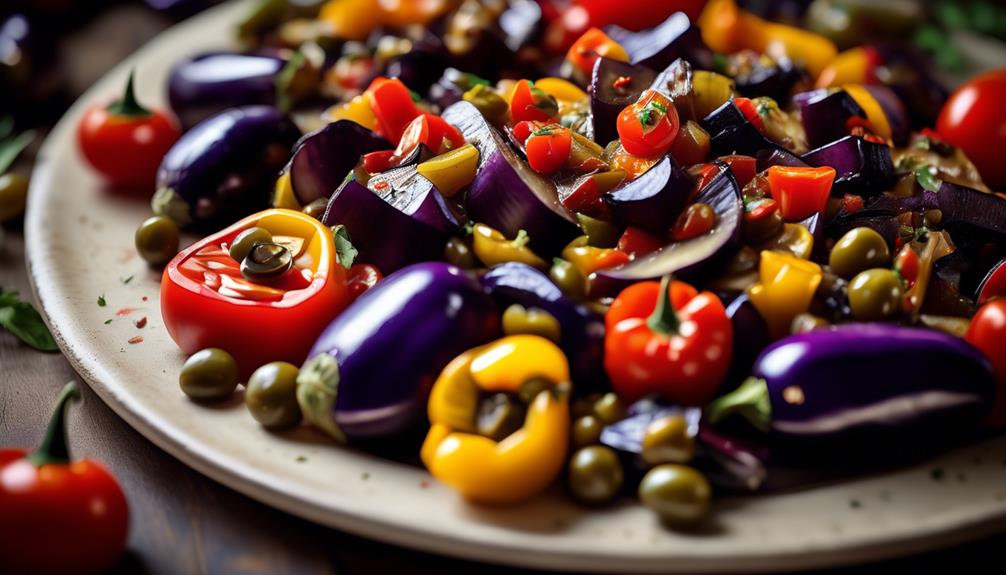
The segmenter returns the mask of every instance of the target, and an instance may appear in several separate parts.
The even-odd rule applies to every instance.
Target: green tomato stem
[[[65,422],[67,407],[71,399],[77,399],[81,396],[77,385],[73,382],[69,382],[63,388],[57,402],[43,441],[37,450],[26,457],[36,467],[55,464],[69,464],[71,460],[67,439]]]
[[[123,97],[107,107],[107,111],[113,115],[131,118],[137,118],[148,117],[152,115],[150,111],[141,105],[136,99],[134,89],[134,80],[135,70],[130,72],[124,92]]]

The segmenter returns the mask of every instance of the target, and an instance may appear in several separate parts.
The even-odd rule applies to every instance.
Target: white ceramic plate
[[[202,407],[187,400],[179,390],[176,377],[183,360],[159,320],[158,277],[133,253],[132,233],[149,212],[145,201],[130,201],[111,195],[82,163],[75,146],[75,127],[86,105],[116,97],[130,68],[138,70],[141,101],[163,104],[164,82],[170,65],[183,55],[213,48],[227,48],[244,3],[227,4],[164,33],[94,86],[64,117],[43,148],[33,177],[27,223],[28,258],[35,290],[60,346],[80,374],[119,415],[156,444],[203,474],[261,501],[294,514],[367,537],[434,552],[508,564],[572,570],[645,571],[741,571],[833,565],[902,554],[958,541],[1003,527],[1006,516],[1006,438],[965,449],[922,465],[858,480],[776,495],[717,501],[713,525],[703,533],[685,535],[662,529],[644,507],[629,504],[596,512],[580,509],[555,492],[513,510],[469,507],[421,470],[341,448],[307,428],[276,436],[260,429],[238,400],[222,407]],[[946,479],[935,481],[929,472],[942,468]],[[138,330],[133,321],[146,316],[147,326]],[[124,316],[115,315],[121,308],[137,308]],[[143,343],[126,343],[139,334]],[[96,304],[103,294],[107,307]]]

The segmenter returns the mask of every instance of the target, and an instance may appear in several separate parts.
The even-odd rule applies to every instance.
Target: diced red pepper
[[[762,119],[758,113],[755,105],[752,100],[748,98],[739,97],[734,99],[734,104],[742,113],[751,124],[760,132],[764,132],[764,124]]]
[[[847,213],[855,213],[864,209],[865,205],[863,198],[861,196],[852,194],[844,194],[842,201],[843,210]]]
[[[388,140],[397,145],[406,127],[422,112],[416,105],[408,88],[397,78],[377,77],[370,85],[367,90],[370,98],[372,108],[377,119],[379,131]]]
[[[525,147],[529,165],[532,169],[540,174],[551,174],[560,170],[566,163],[570,155],[572,144],[572,136],[568,129],[556,126],[548,126],[531,133],[525,143]]]
[[[730,167],[741,188],[747,185],[755,176],[757,172],[757,163],[755,158],[751,156],[733,154],[720,157],[719,160],[723,161]]]
[[[362,159],[364,169],[371,174],[381,173],[389,170],[395,166],[393,159],[395,155],[394,150],[383,150],[379,151],[373,152],[364,155]]]
[[[439,116],[428,113],[422,113],[411,121],[404,130],[394,154],[399,158],[405,158],[420,144],[424,145],[437,155],[461,146],[465,143],[464,137],[458,129]]]
[[[618,250],[627,254],[633,259],[640,257],[653,252],[664,246],[666,242],[655,236],[638,228],[630,226],[625,231],[620,238],[617,245]]]
[[[528,79],[517,82],[512,96],[510,110],[512,122],[518,122],[529,120],[548,122],[558,117],[558,104],[555,98],[536,87]]]
[[[786,221],[798,221],[825,210],[837,170],[830,167],[798,167],[774,166],[768,169],[767,177],[772,196],[779,204],[779,213]]]

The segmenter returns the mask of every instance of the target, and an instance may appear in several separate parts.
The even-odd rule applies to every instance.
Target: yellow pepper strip
[[[536,81],[534,85],[543,91],[552,96],[559,102],[581,102],[589,99],[588,94],[570,81],[556,77],[545,77]]]
[[[830,64],[817,76],[816,87],[821,88],[833,87],[848,84],[861,84],[866,83],[871,65],[871,60],[866,50],[860,47],[847,50],[837,55]]]
[[[377,121],[368,94],[361,94],[342,104],[336,105],[328,109],[325,113],[326,119],[332,122],[344,119],[353,121],[373,131],[377,129]]]
[[[320,9],[318,19],[328,23],[331,27],[332,34],[337,38],[348,40],[365,40],[372,31],[382,24],[382,13],[378,0],[329,0]]]
[[[867,115],[867,120],[872,132],[883,139],[890,141],[892,136],[890,124],[883,109],[877,100],[866,88],[861,85],[853,84],[846,84],[841,87],[857,102]]]
[[[300,211],[302,208],[293,192],[290,176],[288,172],[283,172],[279,177],[276,182],[273,198],[272,207]]]
[[[417,167],[418,173],[431,181],[444,196],[451,197],[474,181],[480,158],[479,150],[471,144],[466,144],[458,148],[421,163]]]
[[[529,335],[507,336],[493,343],[466,352],[449,364],[434,384],[429,403],[430,430],[421,449],[421,459],[434,477],[455,489],[469,501],[493,504],[517,503],[541,492],[558,477],[564,463],[568,444],[569,415],[568,402],[568,363],[558,347],[541,337]],[[516,391],[529,379],[544,376],[556,383],[556,389],[539,392],[529,406],[523,427],[499,442],[473,433],[478,391]]]
[[[542,269],[547,269],[547,264],[527,246],[530,237],[521,229],[515,240],[509,240],[500,232],[484,224],[475,224],[473,231],[473,250],[481,262],[488,266],[511,261],[520,262]]]
[[[730,78],[717,73],[697,69],[693,74],[693,104],[697,118],[703,118],[737,95],[734,81]]]
[[[561,257],[574,265],[585,277],[598,270],[612,268],[626,263],[631,259],[626,253],[618,250],[589,246],[587,236],[580,236],[568,244],[561,253]]]
[[[819,265],[782,252],[762,251],[760,258],[759,274],[760,282],[748,288],[748,298],[767,322],[772,337],[776,339],[784,337],[789,334],[792,321],[797,315],[808,311],[814,294],[822,280],[822,271]]]
[[[801,61],[814,78],[833,61],[838,52],[833,42],[822,36],[796,27],[770,22],[739,8],[734,0],[712,0],[705,6],[698,23],[704,40],[715,52],[730,53],[745,49],[750,49],[776,57],[781,53],[793,61]]]
[[[776,237],[761,245],[761,250],[773,251],[791,254],[796,257],[805,260],[809,259],[813,250],[814,242],[814,237],[806,227],[802,225],[794,223],[785,223],[781,232]]]

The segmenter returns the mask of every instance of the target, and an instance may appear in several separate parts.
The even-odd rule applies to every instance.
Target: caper
[[[711,496],[711,488],[705,477],[693,468],[682,465],[669,463],[656,466],[645,475],[639,486],[638,494],[642,503],[654,511],[666,522],[671,525],[686,526],[696,523],[707,514]]]
[[[666,463],[687,463],[693,457],[695,450],[695,437],[690,433],[688,423],[682,415],[670,415],[652,421],[645,429],[642,442],[642,459],[650,466]]]
[[[557,319],[546,311],[536,308],[526,309],[518,304],[512,304],[505,309],[502,318],[502,327],[505,335],[527,334],[538,335],[557,343],[561,340],[561,327]]]
[[[273,242],[272,235],[268,230],[255,226],[247,229],[239,233],[231,243],[229,250],[230,257],[241,263],[248,255],[256,244],[263,243],[269,243]]]
[[[486,398],[480,403],[478,412],[476,416],[476,428],[479,434],[497,441],[500,441],[519,429],[524,424],[525,409],[523,405],[504,393],[496,393]]]
[[[273,243],[257,243],[243,260],[240,267],[241,274],[250,281],[267,282],[279,278],[292,268],[293,260],[290,250],[283,246]]]
[[[445,260],[449,263],[463,269],[473,269],[478,265],[471,247],[463,240],[452,236],[447,242],[445,248]]]
[[[13,173],[8,173],[0,176],[0,222],[5,222],[13,219],[21,215],[25,210],[29,185],[29,180],[25,177],[19,174]]]
[[[238,383],[238,368],[235,359],[227,352],[218,348],[207,348],[195,353],[187,359],[182,368],[179,378],[180,387],[187,396],[195,400],[213,400],[226,398],[234,392]]]
[[[890,263],[890,253],[888,245],[882,236],[873,229],[865,227],[859,227],[851,230],[842,236],[832,249],[829,259],[829,265],[834,273],[841,277],[848,279],[865,270],[872,268],[883,267]]]
[[[531,378],[522,384],[518,392],[518,397],[521,402],[525,404],[529,404],[533,402],[538,395],[543,391],[551,390],[555,386],[550,380],[542,378]]]
[[[302,415],[296,396],[296,379],[299,372],[298,367],[286,362],[278,361],[266,364],[258,368],[248,380],[245,391],[245,403],[254,419],[266,428],[273,429],[283,429],[293,427],[301,421]]]
[[[573,447],[578,448],[595,444],[599,442],[604,425],[595,415],[587,415],[578,418],[574,421],[571,432],[571,438]]]
[[[141,258],[150,264],[157,266],[166,264],[177,254],[179,246],[179,228],[173,220],[164,216],[154,216],[144,221],[137,229],[134,235],[134,244]]]
[[[610,425],[624,418],[625,414],[625,409],[624,405],[618,396],[612,392],[608,392],[601,396],[594,404],[594,412],[603,423]]]
[[[593,445],[576,450],[569,463],[568,484],[572,495],[577,499],[586,503],[599,504],[612,500],[618,493],[624,481],[624,473],[618,457],[614,450],[605,446]]]
[[[879,321],[896,315],[902,308],[903,287],[895,271],[884,268],[877,268],[864,271],[855,276],[849,284],[848,289],[849,304],[854,318],[861,321]]]
[[[791,324],[791,333],[795,335],[809,332],[818,329],[826,327],[830,325],[826,319],[810,313],[802,313],[795,316]]]
[[[586,294],[586,279],[582,272],[577,267],[567,260],[556,258],[549,272],[549,276],[565,295],[575,299],[583,299]]]

